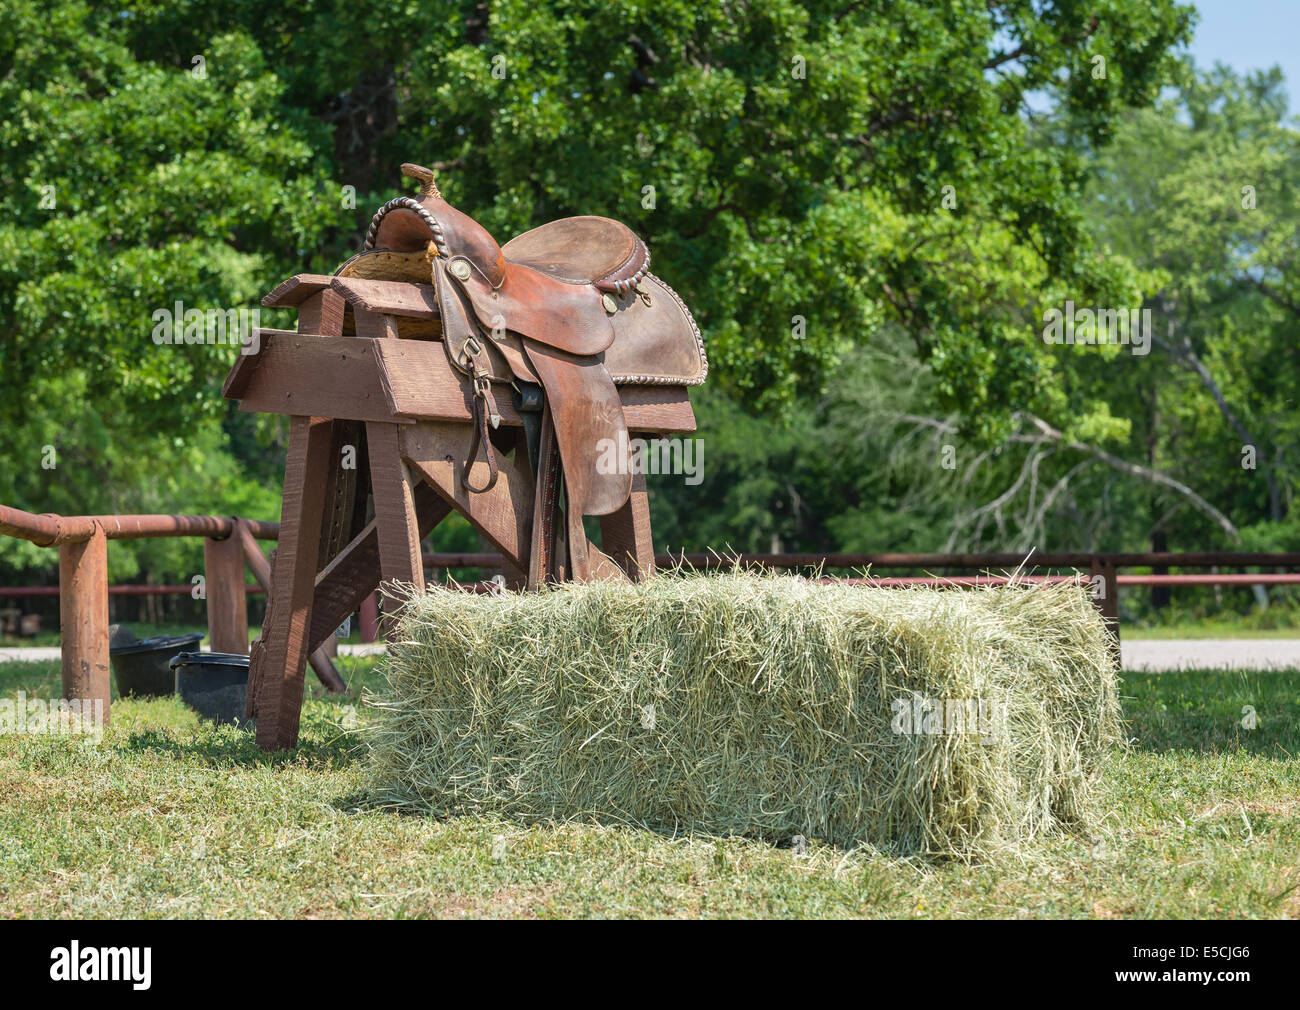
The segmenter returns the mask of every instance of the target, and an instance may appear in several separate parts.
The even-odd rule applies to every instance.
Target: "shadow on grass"
[[[460,815],[451,811],[441,812],[432,811],[426,808],[389,803],[377,798],[370,792],[363,788],[338,797],[329,804],[335,809],[346,814],[383,813],[423,820],[449,821]]]
[[[347,816],[374,813],[450,825],[481,817],[488,819],[493,825],[506,825],[522,830],[574,827],[595,827],[645,832],[669,842],[692,838],[706,841],[756,843],[766,845],[773,849],[789,850],[795,845],[791,838],[772,839],[759,836],[714,833],[702,830],[686,833],[682,829],[637,822],[590,813],[568,817],[523,817],[475,807],[468,809],[435,809],[421,802],[399,803],[378,798],[362,788],[337,798],[329,805]],[[837,853],[846,853],[855,850],[811,837],[805,844]],[[882,854],[903,858],[917,853],[895,852],[887,847],[875,849]],[[948,860],[941,854],[933,854],[933,861],[940,862]]]
[[[314,732],[304,732],[296,748],[268,753],[258,746],[253,731],[204,727],[197,731],[151,728],[133,732],[118,747],[133,753],[156,753],[211,767],[296,767],[321,770],[339,770],[356,764],[364,754],[364,746],[355,735],[337,727],[325,726]]]
[[[1125,674],[1121,687],[1121,699],[1128,735],[1137,749],[1155,752],[1190,751],[1205,753],[1244,753],[1288,760],[1300,754],[1300,670],[1236,671],[1207,670]]]

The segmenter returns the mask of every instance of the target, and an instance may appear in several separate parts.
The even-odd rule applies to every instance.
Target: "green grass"
[[[529,828],[485,817],[434,818],[399,815],[370,806],[361,792],[363,750],[354,728],[366,716],[354,697],[311,696],[306,703],[301,748],[290,754],[262,755],[247,733],[201,726],[178,700],[122,701],[113,705],[113,723],[100,746],[49,737],[0,736],[0,916],[507,916],[1300,917],[1300,670],[1258,674],[1195,672],[1129,676],[1123,686],[1133,748],[1117,757],[1106,778],[1108,821],[1097,839],[1057,838],[994,856],[980,863],[901,861],[867,851],[844,852],[810,842],[806,857],[786,847],[738,839],[671,838],[637,829],[583,824]],[[57,663],[0,663],[0,699],[24,691],[50,697],[58,693]],[[378,682],[374,660],[343,659],[339,662],[353,688]],[[1257,728],[1241,728],[1244,705],[1255,707]]]
[[[1195,607],[1173,606],[1157,613],[1146,611],[1144,616],[1121,621],[1121,637],[1133,639],[1255,639],[1300,638],[1300,613],[1288,597],[1275,600],[1267,609],[1254,608],[1244,614],[1225,607],[1205,612]],[[1139,598],[1133,588],[1121,592],[1121,612],[1126,609],[1126,600],[1135,601]]]
[[[141,622],[122,622],[140,639],[161,636],[177,636],[201,632],[205,637],[201,645],[209,646],[206,625],[197,623],[183,624],[148,624]],[[0,648],[58,647],[61,643],[61,632],[57,629],[45,629],[32,637],[22,637],[0,634]],[[338,639],[342,644],[361,644],[358,622],[354,617],[351,624],[350,636]],[[260,627],[252,626],[249,631],[250,642],[260,634]]]
[[[1265,629],[1244,627],[1232,624],[1203,622],[1196,624],[1180,624],[1163,626],[1143,627],[1132,624],[1121,624],[1121,638],[1131,640],[1242,639],[1300,639],[1300,627],[1292,627]]]

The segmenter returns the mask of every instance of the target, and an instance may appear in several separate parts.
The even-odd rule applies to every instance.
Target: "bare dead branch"
[[[1099,448],[1066,438],[1064,434],[1032,414],[1021,415],[1037,428],[1047,439],[1058,442],[1067,447],[1094,457],[1116,470],[1149,482],[1159,484],[1183,496],[1217,524],[1234,540],[1240,540],[1240,532],[1229,518],[1185,484],[1157,470],[1131,463]]]

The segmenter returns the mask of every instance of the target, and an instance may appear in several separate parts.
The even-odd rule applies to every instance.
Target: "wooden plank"
[[[560,462],[550,410],[544,408],[535,478],[535,487],[529,561],[526,588],[532,590],[546,584],[558,575],[557,569],[561,564],[567,566],[567,556],[556,557],[564,552],[563,537],[559,535],[561,524],[559,520],[562,485]]]
[[[97,522],[90,540],[63,544],[59,546],[59,589],[63,699],[81,701],[83,719],[88,716],[106,726],[109,721],[110,696],[108,606],[107,539],[101,526]]]
[[[468,422],[472,420],[472,390],[468,382],[450,363],[440,342],[398,340],[376,346],[376,356],[395,415],[411,418]],[[629,430],[635,432],[674,434],[695,432],[696,424],[686,388],[679,386],[620,386],[619,392]],[[502,393],[496,397],[503,424],[517,425],[522,423],[506,387],[498,386]]]
[[[380,583],[380,554],[376,523],[372,519],[320,572],[316,581],[316,596],[309,642],[313,645],[322,641],[337,628],[348,615],[363,608]],[[451,507],[425,483],[419,483],[413,493],[420,538],[424,537],[451,512]]]
[[[355,308],[353,312],[355,333],[356,337],[380,340],[396,340],[399,336],[398,326],[395,317],[385,314],[373,312],[360,308]]]
[[[237,527],[237,535],[242,547],[245,561],[258,584],[269,593],[271,582],[271,565],[253,535],[246,521],[240,520]],[[312,651],[309,662],[321,683],[331,692],[341,693],[346,691],[346,684],[339,675],[329,655],[320,647]],[[246,714],[251,718],[257,714],[254,705],[255,697],[252,674],[252,666],[250,662],[250,696]],[[263,647],[261,635],[252,647],[252,654],[256,655]],[[270,623],[271,605],[268,601],[267,619],[264,625]]]
[[[697,427],[687,388],[683,386],[633,386],[625,385],[618,387],[629,432],[635,434],[686,434],[694,432]]]
[[[528,443],[525,431],[521,428],[503,428],[494,433],[493,442],[498,452],[514,453],[514,460],[528,461]],[[513,592],[525,591],[528,587],[528,571],[525,566],[512,563],[510,559],[501,554],[499,563],[495,566],[505,582],[506,588]],[[433,566],[431,569],[432,581],[441,583],[443,571],[440,567]],[[521,463],[526,477],[532,477],[531,464]],[[530,549],[532,524],[530,519]],[[430,571],[430,566],[426,566],[426,571]]]
[[[223,397],[231,399],[242,399],[249,384],[258,371],[267,348],[265,337],[267,330],[259,329],[256,345],[251,354],[241,351],[223,384],[222,393]]]
[[[356,308],[376,313],[430,320],[440,318],[435,289],[432,284],[365,279],[354,277],[334,277],[331,287]]]
[[[241,410],[304,416],[320,416],[340,419],[398,421],[393,417],[388,395],[384,391],[375,352],[378,341],[348,337],[314,336],[279,330],[262,330],[260,355],[255,370],[248,378],[242,396],[235,397],[233,388],[228,390],[232,398],[241,398]]]
[[[322,290],[305,299],[298,307],[298,318],[297,331],[301,333],[316,334],[326,336],[340,336],[343,332],[343,323],[346,304],[343,298],[334,290]]]
[[[237,535],[220,540],[204,538],[206,607],[207,611],[209,646],[213,651],[243,655],[249,654],[248,624],[243,549]]]
[[[534,492],[533,478],[527,468],[518,466],[503,454],[497,453],[498,479],[492,490],[473,494],[465,488],[461,480],[473,435],[471,426],[424,420],[418,424],[401,429],[401,452],[411,467],[460,513],[514,565],[522,570],[528,567]],[[471,482],[478,488],[487,483],[487,464],[481,457],[471,467]]]
[[[241,520],[237,529],[237,534],[244,552],[245,561],[256,582],[265,590],[269,591],[271,582],[271,565],[246,523]]]
[[[399,416],[468,422],[472,420],[472,391],[466,379],[451,366],[442,343],[398,340],[376,346],[376,362],[394,414]],[[507,395],[497,400],[504,423],[519,424],[520,420]]]
[[[368,471],[363,476],[360,468],[365,462],[364,427],[361,421],[335,419],[331,427],[330,466],[326,475],[325,510],[318,561],[322,567],[354,536],[365,522],[366,498],[369,492]],[[338,292],[327,288],[304,300],[299,310],[298,332],[333,337],[342,336],[346,303]]]
[[[361,603],[358,614],[361,641],[368,644],[376,641],[378,637],[378,600],[376,592],[371,592]]]
[[[330,466],[325,476],[326,486],[325,500],[326,504],[318,562],[322,568],[353,538],[365,523],[365,499],[369,492],[369,475],[360,468],[367,464],[363,422],[349,420],[332,422]]]
[[[399,583],[413,585],[418,592],[424,587],[419,528],[414,499],[414,483],[400,450],[398,425],[371,422],[367,426],[367,433],[380,564],[381,583]]]
[[[328,275],[309,274],[305,273],[292,276],[281,283],[262,299],[262,305],[268,307],[296,307],[313,295],[330,288],[333,277]]]
[[[644,473],[634,473],[632,489],[628,502],[614,513],[600,517],[602,550],[617,563],[633,581],[638,581],[654,572],[654,552],[651,534],[646,477]]]
[[[267,625],[263,629],[257,701],[257,744],[268,751],[296,746],[303,693],[303,679],[309,651],[307,647],[324,504],[324,482],[318,478],[329,464],[331,423],[328,417],[292,416],[285,472],[280,532],[275,562],[271,569],[270,602]]]
[[[304,335],[290,331],[262,329],[258,354],[240,357],[227,382],[222,394],[241,401],[241,410],[287,414],[297,413],[370,421],[446,420],[468,423],[472,418],[472,391],[464,377],[451,366],[441,342]],[[685,386],[619,386],[619,391],[629,431],[636,433],[685,434],[697,429]],[[503,390],[497,401],[503,424],[518,425],[522,423],[509,395]]]

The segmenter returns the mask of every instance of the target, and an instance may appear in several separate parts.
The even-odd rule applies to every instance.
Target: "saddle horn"
[[[422,201],[429,197],[443,199],[437,185],[433,171],[425,167],[411,163],[403,163],[400,168],[403,175],[418,181],[423,184],[418,198]]]

